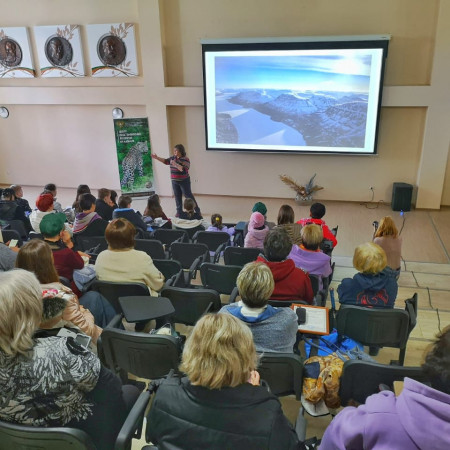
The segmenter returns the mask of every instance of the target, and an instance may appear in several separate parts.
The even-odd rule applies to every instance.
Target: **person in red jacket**
[[[337,240],[335,236],[326,224],[322,219],[326,212],[326,209],[324,205],[320,203],[314,203],[310,208],[310,217],[302,219],[296,222],[303,226],[311,224],[316,224],[322,227],[323,234],[324,240],[328,240],[332,242],[333,248],[337,245]]]
[[[264,242],[264,255],[258,256],[257,260],[266,264],[271,270],[275,283],[275,287],[272,295],[271,300],[290,301],[290,300],[297,301],[303,300],[310,304],[313,303],[314,296],[310,280],[308,274],[303,270],[296,267],[293,260],[287,259],[292,247],[292,243],[287,233],[282,229],[273,229],[267,235]]]

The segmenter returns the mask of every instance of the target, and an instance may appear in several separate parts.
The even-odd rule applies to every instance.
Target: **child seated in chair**
[[[208,227],[206,231],[211,232],[225,232],[227,233],[231,236],[229,237],[233,236],[235,232],[235,228],[233,227],[228,228],[228,227],[223,225],[222,222],[222,216],[219,214],[213,214],[211,217],[211,226]]]
[[[323,233],[323,238],[332,242],[333,248],[337,245],[337,241],[335,236],[326,224],[322,219],[326,212],[325,206],[321,203],[314,203],[310,208],[310,217],[302,219],[296,222],[303,226],[310,224],[315,224],[319,225],[322,229]]]
[[[396,272],[387,266],[387,258],[384,250],[379,245],[369,242],[358,246],[355,250],[353,260],[353,265],[359,272],[352,278],[344,278],[337,289],[340,303],[359,306],[383,308],[393,308],[398,291],[398,287],[396,279]]]

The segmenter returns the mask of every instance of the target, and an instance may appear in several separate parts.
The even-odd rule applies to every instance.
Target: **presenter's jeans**
[[[183,194],[185,198],[190,198],[194,200],[197,206],[196,205],[195,211],[200,214],[200,209],[192,193],[191,189],[191,185],[190,178],[184,179],[186,180],[176,181],[172,180],[172,186],[175,198],[176,204],[176,210],[179,215],[182,211],[182,200]]]

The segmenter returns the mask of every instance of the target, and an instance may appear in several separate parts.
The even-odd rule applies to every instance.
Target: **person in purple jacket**
[[[331,257],[323,253],[319,247],[323,239],[323,233],[322,229],[319,225],[312,224],[304,226],[301,230],[301,238],[302,242],[299,246],[294,244],[288,258],[293,260],[296,266],[297,267],[311,274],[319,276],[319,289],[323,289],[323,283],[322,278],[328,277],[332,271],[330,262]]]
[[[358,407],[346,407],[340,412],[325,431],[320,448],[321,450],[338,449],[373,449],[377,450],[386,449],[416,450],[421,449],[446,450],[450,448],[450,327],[448,326],[438,338],[422,366],[424,373],[430,381],[431,387],[405,377],[404,387],[401,393],[397,398],[392,391],[383,391],[367,398],[366,403]]]

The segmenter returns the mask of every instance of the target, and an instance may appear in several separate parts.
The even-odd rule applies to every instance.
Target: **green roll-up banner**
[[[154,191],[153,181],[154,183],[151,153],[151,149],[148,119],[145,118],[114,119],[114,127],[121,189],[123,193],[132,194],[148,194]]]

